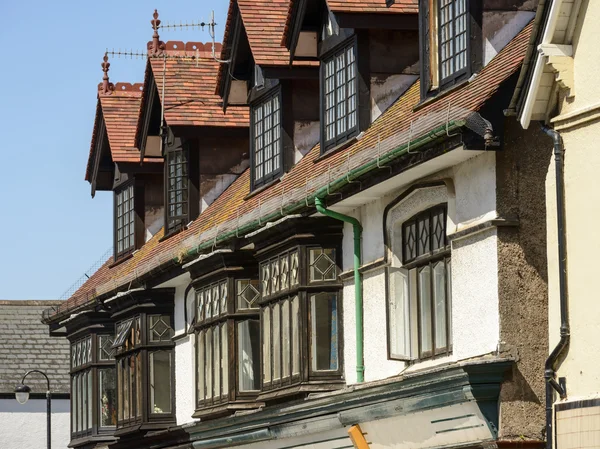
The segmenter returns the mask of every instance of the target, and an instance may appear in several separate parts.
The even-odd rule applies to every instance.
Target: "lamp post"
[[[20,385],[15,388],[15,397],[17,401],[21,404],[25,404],[29,398],[29,395],[31,391],[30,387],[24,384],[26,378],[29,374],[34,373],[38,373],[44,376],[47,382],[47,390],[46,394],[47,402],[47,449],[51,449],[51,399],[50,382],[48,376],[43,372],[39,370],[34,369],[27,372],[23,377]]]

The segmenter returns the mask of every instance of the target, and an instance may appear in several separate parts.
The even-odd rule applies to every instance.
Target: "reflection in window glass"
[[[156,351],[149,354],[150,376],[150,401],[151,413],[171,413],[171,351]]]
[[[411,328],[410,327],[410,312],[409,307],[410,301],[408,275],[407,271],[403,269],[396,269],[392,268],[389,273],[390,287],[389,295],[388,314],[390,322],[390,354],[392,357],[405,358],[409,358],[411,354],[410,339]]]
[[[421,353],[426,354],[430,354],[432,350],[432,333],[431,320],[432,316],[431,303],[431,271],[429,266],[422,269],[419,273],[419,285],[418,283],[419,291],[420,323],[421,345]]]
[[[255,391],[260,389],[260,379],[258,370],[260,365],[260,324],[258,320],[248,320],[237,323],[238,341],[239,385],[239,391]]]
[[[270,308],[266,307],[263,311],[263,346],[262,350],[263,354],[263,379],[264,383],[269,383],[271,380],[271,327],[270,312]]]
[[[281,373],[281,349],[280,345],[281,341],[280,326],[280,304],[274,304],[272,313],[273,327],[273,356],[272,354],[273,362],[273,381],[280,379]]]
[[[338,319],[337,312],[337,298],[335,293],[320,293],[311,296],[312,349],[312,368],[314,371],[325,370],[336,370],[338,367],[338,351],[337,347],[338,343],[337,334]]]
[[[300,359],[299,322],[300,318],[299,313],[299,296],[292,297],[292,313],[291,317],[292,331],[292,375],[299,375],[300,371],[300,365],[299,361]]]
[[[116,425],[116,385],[115,372],[114,368],[108,368],[98,370],[99,396],[99,409],[100,427],[108,427]]]

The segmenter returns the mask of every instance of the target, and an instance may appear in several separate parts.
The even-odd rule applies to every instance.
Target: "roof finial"
[[[154,32],[152,37],[152,41],[148,44],[148,48],[150,56],[161,56],[165,47],[163,42],[159,38],[158,30],[160,26],[161,22],[158,18],[159,16],[157,9],[155,9],[153,15],[153,19],[151,22]]]
[[[104,73],[100,90],[102,94],[110,94],[114,91],[114,87],[113,83],[110,83],[108,73],[110,67],[110,63],[108,61],[108,54],[106,51],[103,58],[103,62],[101,65]]]

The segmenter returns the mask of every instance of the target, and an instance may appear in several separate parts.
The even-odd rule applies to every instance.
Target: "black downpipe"
[[[553,139],[554,149],[556,180],[556,199],[558,238],[558,253],[560,314],[561,316],[560,341],[546,360],[544,376],[546,383],[546,449],[553,449],[553,413],[554,391],[558,392],[562,400],[567,397],[565,384],[556,381],[556,371],[559,360],[567,351],[570,341],[570,331],[568,309],[567,280],[566,248],[565,213],[564,180],[564,147],[560,133],[542,124],[541,130]]]

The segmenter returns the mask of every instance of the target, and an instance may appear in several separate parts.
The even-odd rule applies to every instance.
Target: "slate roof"
[[[205,237],[210,231],[219,230],[219,226],[229,220],[236,220],[236,216],[256,211],[270,199],[281,197],[286,192],[305,187],[308,179],[325,176],[332,170],[344,167],[350,157],[357,158],[377,145],[379,139],[385,139],[395,135],[409,134],[413,122],[425,123],[427,132],[447,123],[446,111],[449,105],[468,111],[478,111],[499,89],[503,82],[518,70],[523,60],[532,28],[530,23],[471,81],[443,96],[416,109],[420,100],[419,81],[415,82],[397,101],[380,116],[364,134],[362,138],[343,150],[324,158],[320,158],[320,149],[318,144],[308,153],[275,185],[247,198],[250,191],[250,174],[248,169],[184,231],[161,242],[165,229],[159,232],[128,260],[111,268],[108,260],[66,303],[58,313],[75,310],[86,304],[92,304],[99,292],[105,294],[125,288],[133,281],[151,270],[159,270],[171,263],[188,249],[183,242],[193,237],[205,244],[214,236]],[[322,186],[310,186],[314,189]]]
[[[38,369],[46,373],[50,380],[51,392],[56,393],[69,393],[70,381],[69,373],[70,365],[70,352],[69,343],[66,338],[50,337],[48,327],[41,322],[42,311],[50,307],[59,307],[64,301],[0,300],[0,394],[13,394],[15,386],[20,384],[22,377],[28,370]],[[46,393],[46,382],[42,375],[31,374],[26,380],[26,384],[32,388],[32,392],[39,393]]]
[[[215,94],[217,73],[219,69],[219,63],[212,58],[212,44],[207,43],[170,41],[165,44],[167,58],[157,57],[149,57],[149,62],[165,112],[165,119],[168,125],[175,126],[249,127],[249,108],[230,108],[225,115],[223,110],[221,98]],[[220,54],[222,45],[218,44],[215,49],[215,54]],[[163,71],[165,71],[165,90],[163,99]]]
[[[98,100],[90,151],[86,171],[86,180],[90,180],[94,154],[100,125],[99,121],[103,118],[106,129],[112,159],[114,163],[125,162],[139,163],[140,153],[135,144],[135,136],[141,105],[142,83],[117,83],[109,93],[105,94],[100,91],[103,84],[99,84]],[[156,158],[146,158],[144,162],[162,162]]]

